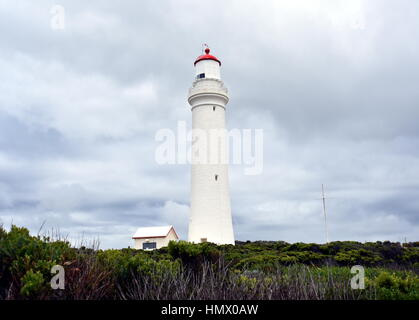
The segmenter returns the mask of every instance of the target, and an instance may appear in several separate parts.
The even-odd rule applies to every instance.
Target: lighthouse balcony
[[[217,94],[222,95],[228,97],[228,91],[226,87],[224,86],[222,81],[217,79],[203,78],[205,79],[198,79],[194,81],[192,88],[189,89],[189,97],[202,94]]]

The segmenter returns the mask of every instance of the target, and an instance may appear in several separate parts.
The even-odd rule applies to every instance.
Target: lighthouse
[[[192,110],[191,195],[191,202],[188,235],[188,241],[195,243],[208,242],[219,244],[234,244],[234,240],[229,189],[228,166],[227,156],[226,107],[229,100],[228,91],[221,79],[220,73],[221,61],[210,53],[210,49],[207,47],[204,54],[198,57],[194,62],[195,70],[195,76],[192,86],[189,91],[188,100]]]

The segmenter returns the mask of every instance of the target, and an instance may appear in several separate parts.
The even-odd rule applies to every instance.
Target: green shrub
[[[45,288],[44,287],[45,282],[42,273],[38,271],[34,272],[32,271],[34,270],[30,270],[21,278],[22,286],[20,292],[23,296],[30,297],[40,294],[40,291]]]
[[[266,272],[271,272],[275,271],[280,263],[281,258],[279,256],[271,255],[258,255],[243,259],[233,267],[237,269],[242,270],[254,270]]]
[[[296,297],[308,299],[321,297],[325,298],[382,299],[419,299],[419,242],[405,244],[386,242],[361,243],[353,241],[334,242],[326,244],[302,243],[291,244],[280,241],[239,242],[235,245],[218,246],[212,243],[193,244],[185,241],[170,242],[168,246],[159,250],[147,251],[131,249],[103,250],[82,247],[78,249],[72,248],[68,242],[37,236],[31,236],[27,229],[14,226],[8,232],[0,226],[0,299],[7,297],[18,299],[112,299],[118,297],[127,297],[128,292],[134,297],[144,297],[142,289],[150,293],[149,298],[163,297],[174,298],[182,297],[189,299],[196,294],[206,297],[224,297],[228,290],[230,297],[241,298],[263,297],[276,298]],[[57,263],[66,267],[66,290],[51,290],[49,283],[51,267]],[[351,278],[350,267],[357,264],[365,266],[366,291],[352,291],[348,283]],[[294,293],[282,289],[285,285]],[[141,291],[135,292],[134,287]]]
[[[157,261],[147,257],[137,255],[131,258],[130,265],[135,266],[135,270],[142,275],[146,275],[155,279],[160,279],[167,274],[171,276],[176,276],[179,272],[180,268],[180,264],[179,260],[172,261],[170,260],[163,260]]]
[[[215,263],[220,257],[220,252],[216,245],[212,243],[203,243],[195,244],[184,241],[170,241],[168,247],[168,252],[173,259],[180,259],[184,265],[190,267],[195,270],[198,270],[200,265],[205,261],[207,261]]]
[[[245,289],[243,290],[249,291],[254,290],[259,280],[253,277],[249,277],[245,275],[240,275],[237,279],[237,284],[243,288]]]
[[[28,229],[24,228],[20,228],[13,225],[8,233],[2,227],[0,233],[0,293],[3,288],[8,288],[12,283],[21,292],[30,293],[36,289],[36,282],[40,274],[46,279],[51,276],[50,273],[51,267],[56,264],[63,264],[67,261],[74,259],[76,254],[75,251],[68,242],[59,240],[53,241],[50,237],[31,236]]]
[[[135,273],[139,273],[140,275],[158,278],[165,273],[169,273],[174,276],[179,271],[180,263],[178,259],[172,260],[159,257],[157,250],[153,253],[140,250],[118,250],[112,249],[110,250],[100,250],[98,253],[98,258],[101,263],[113,271],[117,281],[129,278]]]
[[[359,250],[339,251],[333,258],[341,265],[354,265],[358,264],[362,265],[367,266],[375,265],[383,261],[379,254],[375,252],[369,251],[365,249],[357,249]]]
[[[418,275],[408,274],[403,278],[394,274],[390,274],[389,272],[383,271],[378,276],[372,283],[377,287],[378,297],[379,299],[388,300],[419,300],[419,279]]]
[[[287,251],[285,257],[294,258],[296,263],[297,262],[307,264],[318,264],[322,262],[322,261],[326,259],[326,256],[322,254],[316,252],[306,251],[297,252],[289,251],[288,253]]]
[[[419,248],[415,247],[409,247],[405,249],[404,248],[404,253],[402,258],[402,262],[403,261],[407,263],[413,263],[411,264],[419,263]]]

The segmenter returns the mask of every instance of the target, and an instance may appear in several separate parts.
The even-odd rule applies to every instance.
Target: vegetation
[[[237,242],[235,246],[230,245],[218,246],[210,243],[192,244],[183,241],[170,243],[168,247],[153,251],[129,249],[113,250],[100,250],[96,248],[74,248],[65,240],[42,236],[30,236],[28,229],[12,226],[8,232],[0,226],[0,299],[96,299],[326,299],[402,299],[419,300],[419,241],[405,244],[387,242],[362,243],[350,241],[323,244],[289,243],[278,241]],[[351,290],[351,268],[355,265],[362,265],[365,269],[365,290]],[[65,289],[51,289],[51,268],[55,265],[62,265],[65,271]]]

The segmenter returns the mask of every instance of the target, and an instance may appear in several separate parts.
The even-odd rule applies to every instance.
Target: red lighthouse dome
[[[221,66],[221,62],[215,56],[208,54],[210,53],[210,49],[208,48],[205,49],[205,54],[200,56],[195,60],[194,65],[200,61],[205,60],[213,60],[219,63],[220,67]]]

